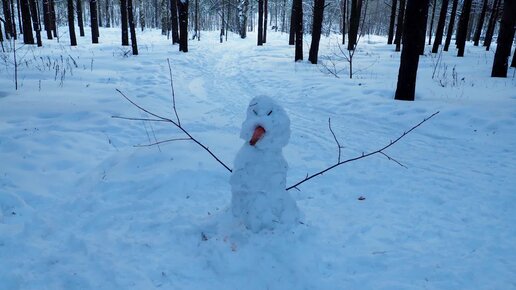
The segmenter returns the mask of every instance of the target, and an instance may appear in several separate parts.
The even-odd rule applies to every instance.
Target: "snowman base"
[[[292,226],[298,224],[300,215],[296,203],[287,191],[282,192],[237,192],[233,193],[231,205],[231,211],[234,218],[248,229],[254,232],[259,232],[263,230],[273,230],[279,228],[287,228]]]

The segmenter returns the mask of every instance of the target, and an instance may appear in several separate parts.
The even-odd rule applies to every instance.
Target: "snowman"
[[[283,147],[287,145],[290,137],[290,121],[284,109],[267,96],[259,96],[252,99],[247,109],[247,116],[242,125],[240,136],[245,142],[237,154],[234,163],[234,168],[230,180],[232,193],[231,210],[234,217],[247,228],[255,232],[267,229],[271,230],[279,227],[292,225],[298,223],[299,213],[296,203],[286,189],[286,177],[288,165],[282,153]]]

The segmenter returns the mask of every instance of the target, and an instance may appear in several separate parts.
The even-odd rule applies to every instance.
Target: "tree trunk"
[[[98,23],[99,27],[103,27],[102,20],[102,15],[101,11],[102,3],[101,4],[100,0],[97,0],[97,15]]]
[[[290,25],[289,41],[289,45],[295,45],[296,26],[296,19],[297,15],[296,8],[297,7],[296,4],[295,0],[292,0],[291,16]]]
[[[139,18],[141,31],[143,32],[145,28],[146,24],[145,9],[144,2],[143,0],[139,0],[139,8],[140,6],[139,13]],[[177,25],[177,17],[176,19],[176,27]],[[177,10],[177,4],[176,6],[176,12]],[[177,11],[176,13],[176,18],[177,16]],[[177,29],[176,30],[177,32]],[[178,37],[178,34],[177,35]]]
[[[134,21],[134,17],[132,0],[127,0],[128,19],[131,37],[132,54],[134,55],[138,55],[137,41],[136,36],[136,31]]]
[[[429,38],[428,45],[431,45],[432,34],[433,30],[433,25],[434,21],[435,13],[437,2],[437,0],[434,0],[433,3],[433,7],[431,19],[429,31]]]
[[[28,0],[20,0],[21,4],[21,8],[23,27],[23,35],[24,43],[27,44],[34,44],[34,39],[32,31],[32,27],[31,18]]]
[[[513,54],[512,62],[511,63],[511,67],[516,67],[516,47]]]
[[[450,17],[450,20],[447,31],[447,36],[445,42],[444,51],[448,51],[451,40],[451,39],[453,32],[454,24],[456,16],[457,6],[458,8],[458,0],[453,0],[452,9]]]
[[[448,0],[443,0],[440,12],[438,24],[437,26],[435,38],[432,50],[432,53],[437,53],[440,45],[441,45],[443,36],[446,17],[448,6]]]
[[[474,43],[474,46],[478,46],[479,44],[481,34],[485,18],[485,16],[488,4],[488,0],[484,0],[483,3],[481,12],[478,20],[476,29],[475,34],[473,39]]]
[[[37,4],[35,0],[29,0],[29,3],[32,20],[33,26],[34,32],[35,30],[36,36],[37,46],[40,47],[42,46],[41,33],[41,26],[40,26],[38,10]]]
[[[105,5],[105,12],[106,20],[105,27],[109,28],[110,26],[111,28],[110,9],[109,0],[106,0]]]
[[[459,57],[463,57],[464,55],[465,45],[467,36],[467,32],[471,10],[472,0],[464,0],[464,1],[460,18],[458,35],[457,36],[457,44],[458,52],[457,56]]]
[[[180,43],[179,42],[179,37],[178,24],[177,5],[177,0],[170,0],[170,10],[171,16],[172,44]]]
[[[68,4],[68,22],[70,41],[70,45],[72,46],[76,46],[77,44],[76,36],[75,32],[74,21],[74,9],[73,0],[67,0]]]
[[[263,43],[266,43],[267,34],[267,30],[268,24],[267,26],[268,16],[268,0],[264,0],[264,17],[263,34]]]
[[[342,44],[345,45],[346,33],[346,24],[347,16],[346,18],[347,6],[347,0],[342,0],[342,36]]]
[[[496,24],[499,14],[499,8],[501,1],[502,0],[495,0],[494,4],[493,2],[493,7],[490,18],[483,45],[484,46],[486,47],[486,51],[489,51]]]
[[[80,35],[82,37],[86,36],[85,35],[83,19],[82,2],[82,0],[77,0],[77,15],[79,29]]]
[[[258,23],[257,40],[257,44],[258,46],[262,46],[263,44],[263,20],[264,8],[263,10],[264,1],[262,0],[258,0]]]
[[[247,26],[247,17],[249,2],[249,0],[239,0],[238,10],[239,28],[240,36],[242,39],[246,38]]]
[[[351,0],[351,7],[350,24],[350,28],[348,34],[348,50],[354,50],[357,42],[359,25],[360,23],[361,8],[362,4],[362,0]]]
[[[11,36],[14,36],[13,29],[12,15],[11,12],[9,0],[2,0],[4,16],[5,20],[5,30],[6,34],[5,37],[6,39],[10,39]]]
[[[423,24],[422,18],[424,18],[425,10],[427,10],[429,0],[408,0],[403,35],[403,48],[401,54],[400,65],[397,84],[397,88],[395,94],[395,99],[400,100],[413,101],[415,98],[415,90],[420,48],[421,43],[420,39],[422,34],[424,35],[425,28],[420,26]]]
[[[97,7],[97,0],[90,0],[90,9],[91,25],[92,43],[94,44],[98,43],[99,33],[98,21],[98,17],[97,12],[98,12]]]
[[[179,38],[179,51],[186,52],[184,53],[188,52],[188,10],[189,0],[178,0],[177,5],[178,3],[179,23]]]
[[[295,10],[296,14],[295,19],[296,20],[295,25],[295,61],[302,60],[303,60],[303,15],[302,0],[293,0],[295,4],[296,8]]]
[[[515,32],[516,14],[516,1],[512,0],[504,0],[503,12],[498,35],[497,46],[494,58],[491,77],[507,77],[508,64],[508,60],[510,56],[512,42],[513,42]]]
[[[323,19],[324,12],[325,0],[314,0],[314,11],[313,20],[312,35],[312,39],[309,52],[309,56],[308,60],[313,64],[318,64],[318,56],[319,44],[321,35]]]
[[[127,0],[120,0],[121,18],[121,36],[122,46],[128,46],[129,44],[128,19]]]
[[[429,1],[424,1],[428,3],[426,4],[428,5],[424,6],[423,17],[419,19],[421,23],[420,24],[420,28],[422,29],[422,33],[419,36],[420,43],[419,47],[419,51],[420,55],[424,55],[426,40],[425,42],[426,37],[426,33],[428,18],[429,5]]]
[[[387,44],[391,44],[393,43],[394,33],[394,28],[396,13],[397,0],[392,0],[391,5],[391,10],[389,27],[388,32],[388,40]]]
[[[49,39],[49,40],[53,39],[52,32],[50,16],[50,1],[48,0],[43,0],[43,14],[44,24],[47,35],[47,39]]]
[[[396,46],[395,51],[401,51],[401,45],[403,30],[404,24],[403,26],[405,14],[405,0],[400,0],[400,2],[397,20],[396,29],[396,34],[394,42]]]
[[[14,1],[15,0],[10,0],[11,21],[12,25],[12,35],[14,40],[17,40],[17,33],[15,19]]]

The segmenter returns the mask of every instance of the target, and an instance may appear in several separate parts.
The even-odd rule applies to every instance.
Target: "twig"
[[[186,141],[193,140],[190,138],[175,138],[171,139],[165,140],[154,142],[156,143],[142,144],[134,145],[134,147],[148,147],[158,145],[164,143],[176,141]]]
[[[133,101],[122,92],[118,89],[115,90],[129,102],[134,106],[140,110],[158,119],[160,121],[167,122],[171,123],[178,128],[194,142],[206,151],[218,162],[231,173],[233,171],[223,162],[207,147],[196,139],[185,129],[177,122],[165,117],[153,113],[139,105]],[[139,118],[135,118],[116,116],[111,117],[128,120],[137,120]],[[154,120],[150,119],[153,121],[158,121],[158,120]],[[140,118],[139,120],[141,120],[144,118]]]
[[[338,159],[337,163],[340,163],[341,159],[341,150],[342,146],[341,146],[332,129],[331,124],[331,118],[328,118],[328,126],[331,133],[337,145],[338,149]]]
[[[343,164],[354,161],[374,155],[379,153],[387,156],[391,160],[401,165],[400,163],[391,158],[382,151],[390,147],[396,143],[408,134],[433,117],[439,113],[439,110],[417,124],[401,135],[396,139],[378,150],[367,153],[363,153],[359,156],[336,163],[329,167],[316,173],[306,177],[302,180],[285,189],[288,190],[295,188],[301,184],[332,169]]]
[[[167,58],[168,65],[169,69],[170,79],[172,95],[173,108],[177,121],[177,123],[180,127],[181,125],[180,121],[176,108],[175,97],[175,93],[173,83],[173,79],[171,67],[170,62],[171,61]]]

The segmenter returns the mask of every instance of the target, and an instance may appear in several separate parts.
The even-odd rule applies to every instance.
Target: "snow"
[[[265,229],[275,230],[280,226],[288,228],[296,225],[299,220],[299,212],[295,202],[286,190],[286,180],[288,165],[283,155],[282,149],[287,145],[290,137],[290,121],[284,109],[271,98],[266,96],[258,96],[251,100],[247,109],[247,116],[242,125],[240,136],[244,143],[235,158],[234,166],[230,181],[232,194],[231,209],[234,216],[243,223],[245,227],[255,232]]]
[[[231,34],[227,43],[219,44],[217,33],[204,32],[203,41],[191,41],[188,54],[182,53],[157,31],[139,33],[140,55],[136,57],[124,54],[130,48],[120,48],[118,29],[101,29],[100,45],[89,44],[90,37],[78,38],[79,46],[70,49],[66,38],[45,42],[43,49],[23,45],[20,50],[19,91],[14,90],[12,64],[1,62],[0,76],[0,289],[446,289],[515,289],[516,257],[516,192],[516,85],[514,68],[509,71],[510,78],[489,78],[494,52],[467,45],[464,58],[456,58],[452,50],[439,58],[428,54],[421,58],[415,102],[397,102],[393,100],[400,55],[381,36],[363,36],[354,57],[355,78],[346,78],[346,63],[338,59],[338,38],[322,38],[320,59],[342,71],[337,79],[322,66],[293,62],[293,51],[286,34],[268,33],[267,45],[257,48],[252,31],[245,40]],[[291,138],[282,151],[289,166],[286,182],[288,186],[336,162],[338,149],[328,127],[328,117],[341,144],[343,158],[351,158],[380,148],[438,109],[441,113],[386,151],[407,169],[378,155],[340,166],[289,191],[303,215],[303,223],[292,227],[253,232],[235,223],[227,213],[231,203],[230,173],[191,141],[178,141],[147,147],[133,146],[183,136],[175,127],[161,122],[147,123],[110,118],[114,116],[148,117],[120,97],[115,88],[155,113],[173,118],[167,57],[171,59],[178,112],[183,126],[229,165],[242,145],[239,134],[249,100],[260,95],[271,96],[287,113],[291,122]]]

